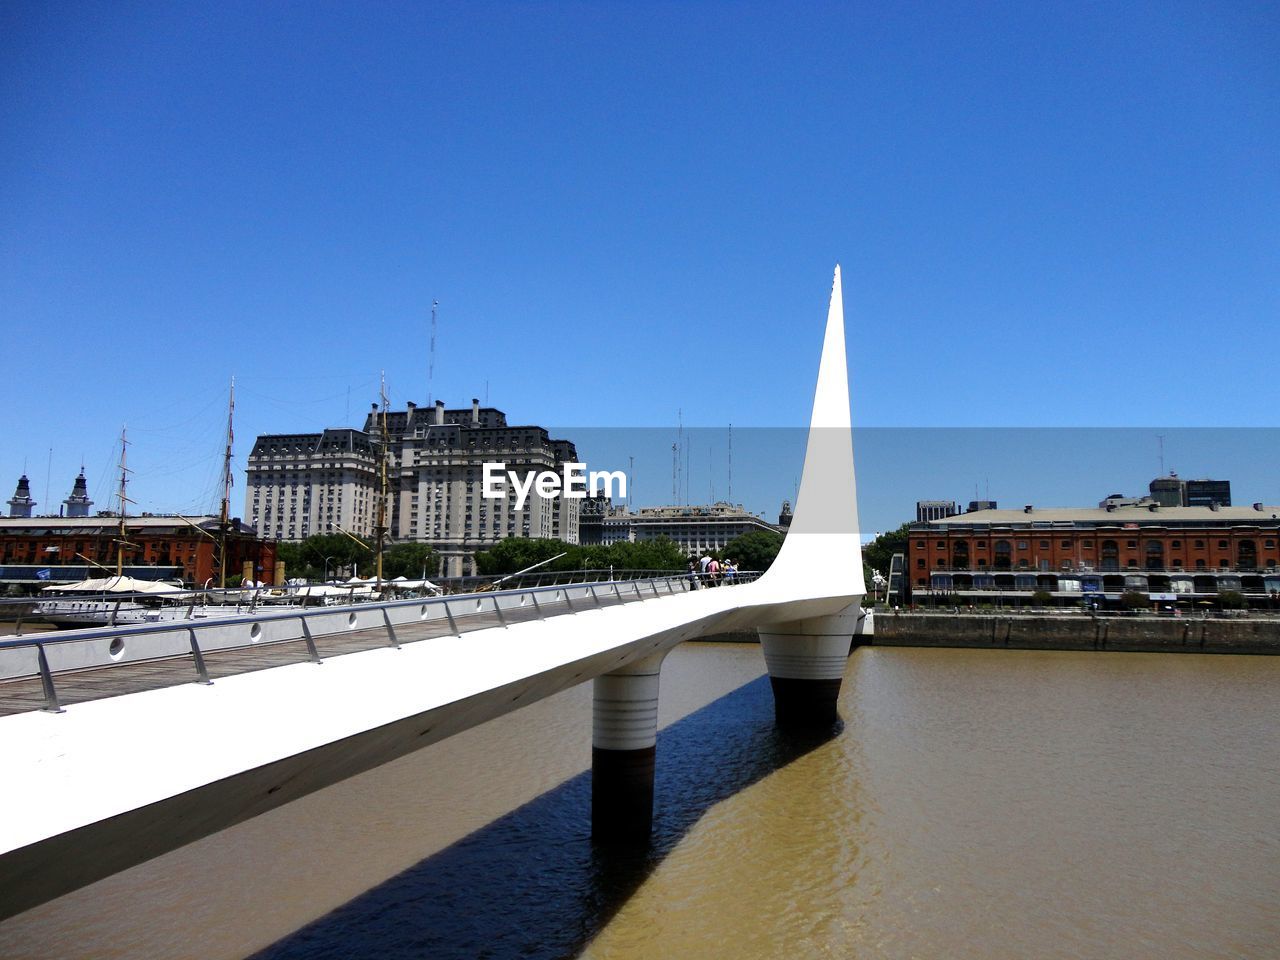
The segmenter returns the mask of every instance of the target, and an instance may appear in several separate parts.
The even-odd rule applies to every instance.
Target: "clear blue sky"
[[[856,422],[862,426],[1276,426],[1280,257],[1280,9],[1274,3],[980,4],[726,4],[34,3],[0,4],[0,302],[7,383],[0,450],[1,500],[25,464],[43,508],[64,498],[83,455],[98,506],[108,506],[114,440],[127,422],[140,510],[213,508],[227,379],[238,377],[238,466],[255,435],[359,422],[385,369],[394,402],[485,398],[518,421],[603,427],[675,425],[793,426],[806,420],[832,264],[843,263]],[[974,467],[958,464],[954,476],[901,470],[865,498],[893,496],[906,516],[918,497],[969,495]],[[992,494],[1037,503],[1050,488],[996,463]],[[1092,472],[1053,499],[1083,503],[1138,482]],[[1276,446],[1267,444],[1245,498],[1280,501]],[[427,385],[427,323],[432,298],[441,302],[434,386]],[[668,476],[645,500],[670,499]]]

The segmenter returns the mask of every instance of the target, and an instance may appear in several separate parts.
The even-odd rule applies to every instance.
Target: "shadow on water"
[[[775,729],[769,678],[761,676],[663,730],[658,737],[653,832],[647,847],[619,848],[595,844],[589,836],[591,773],[585,772],[404,871],[257,954],[257,960],[296,958],[555,958],[575,956],[598,934],[637,888],[708,809],[837,736],[840,726],[802,736]]]

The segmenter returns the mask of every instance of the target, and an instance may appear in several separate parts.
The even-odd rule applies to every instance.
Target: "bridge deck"
[[[195,682],[197,678],[193,655],[114,665],[56,673],[54,678],[58,699],[63,706]],[[206,667],[211,680],[309,660],[305,639],[300,639],[203,653]],[[318,635],[313,639],[322,660],[388,646],[392,643],[386,627],[376,627],[328,635]],[[39,677],[0,681],[0,717],[43,709],[45,702]],[[454,634],[447,620],[435,619],[427,621],[397,625],[394,630],[397,643],[406,644]],[[601,595],[598,603],[578,601],[571,608],[564,602],[542,602],[541,615],[545,618],[585,609],[635,602],[642,598],[624,594],[624,599]],[[458,630],[461,634],[503,625],[495,612],[454,616]],[[508,625],[539,619],[539,612],[531,607],[503,611],[502,615]]]

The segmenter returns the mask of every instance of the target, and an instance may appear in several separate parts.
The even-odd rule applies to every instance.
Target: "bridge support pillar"
[[[599,840],[622,840],[643,841],[650,835],[653,807],[659,679],[664,651],[594,679],[592,771],[592,835]]]
[[[843,672],[853,644],[855,633],[859,633],[860,607],[857,602],[839,614],[769,625],[758,629],[774,696],[776,721],[780,728],[793,729],[828,726],[838,721],[837,704]]]

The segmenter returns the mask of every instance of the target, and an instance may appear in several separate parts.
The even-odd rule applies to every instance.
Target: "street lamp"
[[[328,572],[329,565],[330,561],[335,558],[327,555],[324,559],[324,582],[327,583],[329,579]]]

